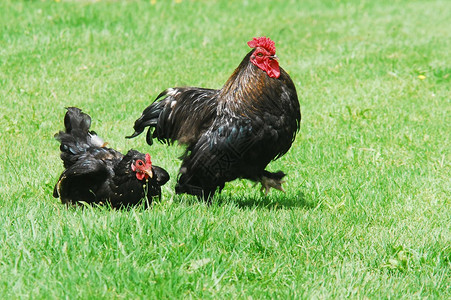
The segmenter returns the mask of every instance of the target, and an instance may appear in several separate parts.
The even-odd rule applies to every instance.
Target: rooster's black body
[[[155,197],[161,197],[161,186],[169,180],[169,175],[164,169],[151,165],[150,156],[131,149],[124,155],[113,149],[105,147],[103,140],[90,130],[91,118],[76,107],[69,107],[64,119],[65,131],[61,131],[54,137],[61,142],[60,150],[65,169],[54,188],[53,196],[61,199],[62,203],[69,204],[76,204],[80,202],[102,204],[107,203],[116,208],[126,207],[140,204],[143,198],[147,198],[146,205]]]
[[[239,178],[245,178],[261,183],[266,192],[272,187],[282,190],[281,183],[285,174],[281,171],[273,173],[264,170],[269,162],[285,154],[289,150],[299,128],[301,116],[295,87],[289,76],[283,69],[269,65],[269,71],[265,71],[250,61],[256,59],[258,47],[248,53],[224,86],[218,90],[192,87],[170,88],[161,93],[153,104],[146,108],[134,125],[135,133],[130,137],[135,137],[148,127],[147,142],[152,145],[152,137],[161,141],[171,143],[175,141],[187,145],[176,186],[176,193],[188,193],[207,199],[213,195],[217,189],[221,190],[226,182]],[[271,57],[275,57],[275,49]]]

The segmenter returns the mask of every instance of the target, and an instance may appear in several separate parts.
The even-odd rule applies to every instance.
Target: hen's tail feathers
[[[89,147],[103,147],[105,144],[103,140],[93,131],[89,131],[91,123],[91,119],[90,116],[82,112],[79,108],[73,107],[68,107],[64,119],[65,131],[61,131],[54,136],[60,142],[61,158],[64,162],[65,166],[71,165],[72,157],[84,153]]]
[[[135,132],[131,135],[125,137],[129,139],[133,138],[139,135],[143,132],[146,127],[149,127],[146,137],[146,142],[151,146],[153,142],[152,137],[153,130],[152,129],[156,127],[161,112],[163,111],[165,104],[164,102],[158,102],[157,100],[167,95],[169,88],[158,95],[154,102],[144,110],[140,118],[135,121],[134,128]]]

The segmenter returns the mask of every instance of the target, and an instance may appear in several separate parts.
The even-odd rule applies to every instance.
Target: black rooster
[[[116,150],[105,147],[106,143],[94,132],[90,131],[91,117],[75,107],[69,107],[64,118],[65,130],[58,133],[54,136],[60,143],[61,156],[65,169],[54,188],[53,196],[61,199],[63,204],[76,204],[81,202],[101,204],[109,203],[113,208],[121,208],[140,204],[142,199],[147,198],[144,204],[147,208],[153,197],[161,197],[161,188],[169,179],[169,174],[162,168],[152,165],[149,154],[144,154],[134,150],[129,150],[125,156]]]
[[[299,129],[301,117],[299,104],[295,87],[289,75],[279,66],[275,51],[275,43],[265,36],[251,40],[248,44],[252,48],[222,88],[218,90],[193,87],[184,87],[170,88],[162,92],[151,105],[144,110],[140,118],[135,121],[134,128],[135,132],[127,138],[137,137],[148,126],[147,143],[152,145],[152,137],[167,143],[177,142],[187,145],[176,186],[176,193],[188,193],[207,199],[214,195],[218,187],[220,192],[226,183],[240,177],[262,183],[262,189],[267,194],[271,187],[282,190],[282,178],[286,175],[281,171],[274,173],[264,170],[269,162],[282,156],[289,150]]]

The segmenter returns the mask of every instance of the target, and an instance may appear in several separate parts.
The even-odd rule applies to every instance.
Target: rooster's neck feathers
[[[270,78],[265,71],[261,70],[250,61],[250,58],[253,52],[252,49],[244,58],[240,64],[225,84],[220,91],[218,99],[219,99],[219,105],[231,105],[239,107],[253,107],[258,106],[258,103],[270,95],[265,95],[272,89],[267,87],[272,85],[279,79]]]

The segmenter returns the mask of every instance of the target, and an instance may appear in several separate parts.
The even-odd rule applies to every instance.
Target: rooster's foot
[[[265,193],[265,195],[266,197],[269,192],[271,188],[273,188],[277,190],[281,191],[285,193],[285,191],[282,186],[282,184],[286,182],[285,180],[279,179],[270,178],[265,176],[262,176],[261,181],[262,186],[261,187],[261,191]]]

